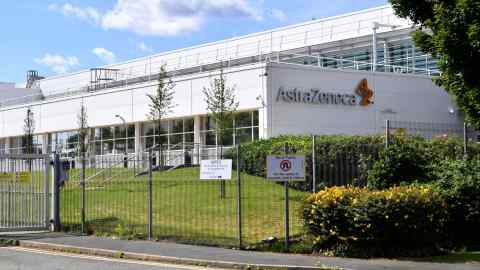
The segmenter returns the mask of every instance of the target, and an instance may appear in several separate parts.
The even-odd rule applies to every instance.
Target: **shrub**
[[[368,171],[368,184],[370,188],[383,189],[399,185],[402,183],[408,183],[422,179],[428,179],[429,171],[429,161],[425,156],[423,151],[410,144],[404,143],[397,143],[381,151],[378,160],[374,162],[372,169]]]
[[[449,230],[452,242],[457,246],[477,244],[480,242],[480,232],[479,234],[480,225],[480,159],[462,160],[450,161],[446,160],[435,166],[435,174],[438,179],[436,184],[441,192],[444,196],[449,206],[450,218]]]
[[[309,197],[305,203],[303,215],[307,231],[314,239],[314,248],[318,251],[337,256],[369,257],[376,256],[388,257],[411,256],[424,256],[439,253],[445,242],[445,234],[448,217],[447,206],[441,195],[425,185],[417,187],[397,187],[382,191],[373,191],[365,188],[349,187],[337,187],[327,188]]]

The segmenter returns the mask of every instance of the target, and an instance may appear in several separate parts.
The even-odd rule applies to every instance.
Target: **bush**
[[[480,244],[480,159],[468,160],[444,161],[435,166],[435,174],[438,179],[436,184],[449,205],[450,219],[449,229],[452,242],[458,247],[465,245],[469,246]]]
[[[373,191],[365,188],[345,187],[339,187],[327,188],[318,193],[311,195],[306,201],[303,214],[306,227],[308,232],[314,239],[314,247],[317,251],[337,256],[370,257],[382,256],[380,257],[422,256],[433,255],[441,252],[441,248],[446,244],[446,232],[448,220],[447,205],[442,196],[429,187],[423,186],[416,187],[397,187],[382,191]]]
[[[399,185],[402,183],[410,183],[415,181],[429,179],[429,161],[425,156],[424,152],[410,144],[404,143],[397,143],[381,151],[378,160],[374,162],[372,169],[368,171],[368,186],[372,188],[383,189]]]

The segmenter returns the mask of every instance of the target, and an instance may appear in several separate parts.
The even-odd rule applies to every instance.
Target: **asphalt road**
[[[172,265],[168,264],[117,259],[113,259],[91,256],[42,251],[35,250],[16,247],[2,247],[0,250],[0,269],[5,270],[161,270],[192,270],[209,269],[201,267]]]

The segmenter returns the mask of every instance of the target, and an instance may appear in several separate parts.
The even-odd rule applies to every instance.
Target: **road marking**
[[[142,265],[164,267],[192,270],[200,270],[221,269],[219,268],[211,268],[195,266],[189,266],[173,264],[161,263],[155,262],[141,261],[122,259],[109,258],[96,256],[69,253],[48,251],[27,248],[19,247],[0,247],[0,250],[4,249],[16,251],[33,253],[47,255],[68,257],[71,258],[83,259],[101,261],[114,262],[130,264]]]

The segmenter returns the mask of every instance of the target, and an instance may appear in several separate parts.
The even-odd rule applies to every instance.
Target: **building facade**
[[[214,123],[208,115],[203,89],[210,87],[211,81],[219,76],[220,69],[224,69],[227,85],[234,88],[239,107],[223,141],[226,146],[284,134],[376,134],[384,131],[385,120],[426,122],[458,125],[464,122],[448,94],[432,83],[431,76],[439,75],[435,60],[415,49],[410,36],[412,28],[409,22],[395,16],[390,5],[344,15],[303,23],[269,31],[155,55],[122,63],[37,80],[31,85],[36,92],[11,100],[0,107],[0,152],[5,153],[22,153],[23,120],[28,108],[33,112],[35,120],[35,145],[38,153],[58,151],[72,156],[78,144],[77,119],[81,105],[86,106],[90,131],[89,140],[91,153],[98,156],[119,155],[123,153],[140,154],[156,144],[164,144],[173,150],[180,149],[189,144],[217,145],[218,141],[214,131]],[[161,66],[165,66],[174,83],[174,108],[158,128],[148,119],[149,103],[147,95],[153,93],[157,85],[157,78]],[[125,124],[116,115],[126,120]]]

